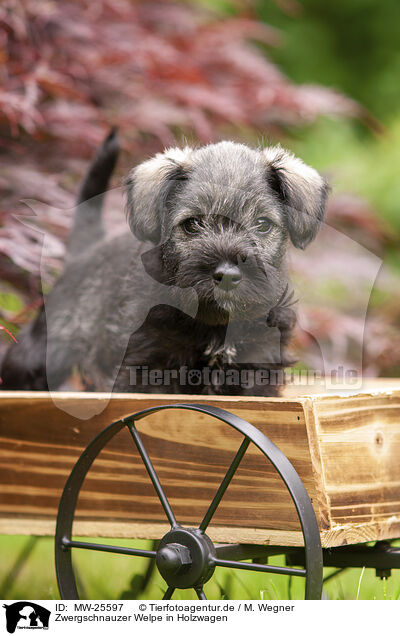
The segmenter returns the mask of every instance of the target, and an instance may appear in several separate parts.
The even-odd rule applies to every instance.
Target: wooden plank
[[[153,405],[195,402],[219,406],[252,423],[277,444],[294,465],[313,500],[324,547],[400,536],[400,382],[390,381],[371,386],[354,394],[343,392],[279,398],[140,395],[114,395],[111,400],[104,394],[59,393],[55,404],[47,393],[0,393],[0,532],[53,530],[59,498],[65,481],[79,455],[93,437],[112,421]],[[179,521],[187,526],[199,523],[241,442],[241,435],[209,416],[186,411],[168,410],[141,420],[138,427]],[[78,510],[76,531],[87,536],[138,536],[159,538],[165,523],[164,514],[128,432],[124,430],[102,453],[95,463],[83,488]],[[295,510],[282,481],[259,451],[252,446],[248,451],[215,516],[210,533],[218,541],[301,545],[302,538]]]
[[[74,526],[74,534],[78,537],[111,537],[131,539],[158,539],[169,530],[168,524],[152,523],[133,523],[117,521],[100,521],[94,519],[85,521],[81,520],[76,522]],[[386,539],[392,539],[400,537],[400,522],[398,519],[381,522],[338,526],[330,530],[321,531],[321,539],[322,547],[330,548],[346,545]],[[221,543],[246,543],[264,545],[303,546],[303,540],[301,531],[286,531],[258,528],[224,527],[211,525],[208,533],[213,541]],[[43,536],[54,536],[55,530],[55,518],[21,517],[0,517],[0,534],[32,535]]]
[[[335,398],[318,399],[314,405],[317,424],[317,431],[324,470],[325,490],[330,502],[331,528],[340,525],[375,524],[386,521],[394,523],[400,520],[400,404],[400,391],[390,391],[383,393]]]
[[[78,537],[113,537],[131,539],[160,539],[170,528],[168,524],[150,523],[135,523],[89,520],[91,521],[76,521],[74,528],[74,534]],[[223,543],[248,543],[264,545],[277,545],[298,546],[303,544],[302,531],[285,531],[247,528],[224,527],[212,525],[207,533],[214,542]],[[0,518],[0,534],[33,534],[39,536],[55,535],[55,520],[46,519],[32,519],[29,526],[26,519],[12,517],[8,518]]]
[[[331,519],[330,502],[327,494],[326,483],[326,477],[322,460],[320,443],[317,431],[317,426],[314,408],[313,407],[313,400],[304,401],[304,414],[307,430],[312,471],[313,471],[315,494],[313,501],[314,511],[318,505],[318,514],[317,518],[319,526],[321,532],[331,528]]]
[[[57,408],[48,395],[13,395],[2,394],[0,398],[0,482],[3,486],[0,501],[0,514],[5,517],[18,516],[50,518],[54,519],[63,485],[78,456],[91,439],[110,422],[138,410],[160,403],[192,402],[193,396],[114,396],[103,412],[87,420],[80,420]],[[242,436],[226,425],[208,416],[188,411],[171,410],[155,414],[140,422],[138,428],[178,519],[182,524],[193,525],[200,522],[241,442]],[[128,432],[124,431],[117,436],[96,461],[82,489],[77,517],[81,520],[93,519],[121,523],[134,522],[147,523],[164,521],[164,514]],[[277,530],[301,540],[300,526],[294,506],[280,477],[258,449],[251,445],[212,522],[219,527],[267,528],[273,533]],[[230,398],[216,399],[196,396],[196,402],[219,405],[252,423],[269,436],[292,461],[312,497],[314,492],[314,477],[311,464],[306,425],[301,401]],[[79,405],[81,412],[90,411],[98,396],[73,394],[59,397]]]

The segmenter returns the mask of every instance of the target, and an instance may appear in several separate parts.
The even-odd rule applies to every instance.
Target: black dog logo
[[[12,634],[15,632],[16,628],[33,629],[48,629],[49,619],[51,612],[45,608],[32,602],[20,601],[9,605],[4,604],[3,606],[6,610],[6,623],[7,631]]]

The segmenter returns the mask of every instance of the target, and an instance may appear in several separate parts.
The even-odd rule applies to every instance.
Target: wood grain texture
[[[113,421],[149,406],[182,402],[212,404],[234,413],[253,424],[269,437],[292,462],[313,501],[324,546],[330,546],[400,536],[400,392],[385,387],[374,394],[369,391],[355,396],[311,395],[307,397],[260,398],[144,395],[114,395],[111,400],[103,394],[57,394],[56,404],[47,393],[1,393],[0,401],[0,532],[52,533],[61,492],[69,473],[82,451],[96,434]],[[201,520],[242,440],[242,436],[227,425],[202,414],[187,411],[167,410],[150,416],[138,423],[139,431],[179,522],[185,525],[197,525]],[[96,460],[83,486],[77,511],[75,533],[88,536],[121,536],[159,538],[167,527],[164,513],[129,433],[125,428],[113,439]],[[210,525],[210,536],[219,541],[293,545],[302,545],[302,537],[296,512],[282,480],[259,450],[251,444]]]
[[[374,523],[386,520],[390,522],[400,518],[400,405],[399,392],[390,394],[348,397],[345,399],[335,398],[320,400],[315,403],[315,410],[318,424],[318,435],[323,459],[326,490],[330,503],[331,525]]]

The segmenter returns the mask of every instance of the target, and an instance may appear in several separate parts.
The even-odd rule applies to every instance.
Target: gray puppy
[[[316,171],[279,146],[258,150],[228,141],[197,148],[170,149],[137,166],[126,179],[127,213],[131,232],[108,240],[103,237],[101,221],[102,194],[113,169],[117,153],[117,138],[113,132],[102,146],[82,186],[64,272],[47,298],[36,320],[21,332],[19,343],[9,349],[2,366],[2,389],[57,389],[77,367],[88,390],[225,394],[278,395],[277,372],[292,362],[285,351],[295,322],[285,259],[289,241],[302,250],[315,237],[322,222],[328,189],[327,184]]]

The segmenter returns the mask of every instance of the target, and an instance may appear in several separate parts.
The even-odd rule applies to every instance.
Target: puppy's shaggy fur
[[[145,392],[248,394],[276,395],[279,387],[271,379],[271,372],[291,364],[285,350],[295,321],[290,301],[286,256],[289,241],[302,250],[316,235],[323,219],[328,186],[319,174],[279,146],[256,150],[234,142],[223,142],[199,148],[170,149],[137,166],[126,179],[127,214],[131,232],[108,240],[102,236],[99,198],[82,202],[104,191],[118,152],[114,133],[106,141],[93,164],[81,190],[65,271],[48,297],[35,322],[22,331],[18,344],[11,346],[2,365],[3,389],[57,389],[77,366],[88,389]],[[258,372],[259,383],[242,381],[251,372]]]

